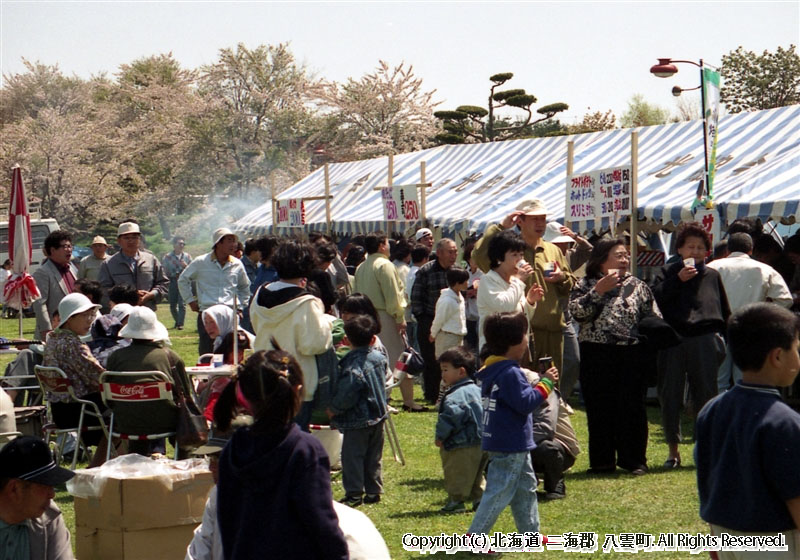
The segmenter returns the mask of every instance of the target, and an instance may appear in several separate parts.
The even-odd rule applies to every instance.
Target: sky
[[[113,76],[121,65],[142,57],[169,52],[187,69],[215,62],[220,49],[288,42],[295,57],[319,78],[341,81],[373,71],[380,59],[392,65],[411,64],[426,91],[435,89],[434,100],[442,102],[437,109],[452,109],[462,104],[486,105],[491,75],[501,72],[515,73],[507,87],[522,88],[538,98],[536,107],[555,102],[569,103],[569,111],[559,116],[563,123],[575,123],[589,110],[623,114],[632,95],[639,93],[648,101],[675,112],[674,84],[688,89],[700,84],[697,68],[684,64],[672,79],[658,79],[648,72],[659,56],[720,64],[722,55],[740,46],[758,53],[800,41],[800,1],[781,2],[213,2],[41,2],[0,0],[0,68],[3,76],[24,72],[22,58],[60,67],[62,73],[86,78],[102,72]]]

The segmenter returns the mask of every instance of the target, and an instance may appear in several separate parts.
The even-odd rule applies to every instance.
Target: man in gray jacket
[[[74,476],[72,471],[57,466],[46,443],[36,437],[22,436],[5,445],[0,452],[0,549],[4,558],[35,560],[74,560],[70,540],[70,535],[59,509],[51,500],[55,495],[54,486],[62,484]]]
[[[58,230],[50,233],[45,239],[43,250],[48,259],[32,275],[42,296],[32,304],[36,318],[35,339],[44,341],[47,335],[52,329],[52,319],[56,312],[61,299],[74,291],[74,286],[78,276],[78,272],[75,266],[71,264],[72,248],[72,236],[68,231]]]
[[[118,240],[121,250],[101,265],[99,276],[99,282],[106,292],[103,303],[104,310],[108,307],[108,300],[107,293],[114,285],[128,284],[136,288],[139,294],[139,305],[143,305],[155,311],[158,303],[167,294],[169,281],[157,257],[150,252],[140,249],[141,234],[138,224],[131,222],[121,223],[118,229]]]

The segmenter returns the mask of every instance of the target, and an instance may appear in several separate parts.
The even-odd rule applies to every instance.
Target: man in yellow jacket
[[[477,243],[472,255],[481,270],[486,274],[489,270],[488,245],[491,238],[503,230],[518,226],[526,244],[525,259],[535,271],[526,280],[526,289],[530,287],[534,282],[543,287],[545,296],[538,303],[531,322],[531,328],[534,339],[534,354],[531,361],[535,365],[540,357],[549,356],[553,358],[555,367],[562,372],[563,350],[563,311],[558,299],[567,297],[576,281],[564,256],[558,247],[543,240],[547,225],[547,209],[541,200],[534,198],[522,201],[513,212],[507,216],[498,224],[489,226],[484,235]]]

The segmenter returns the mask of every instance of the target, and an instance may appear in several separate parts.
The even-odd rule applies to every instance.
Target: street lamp
[[[692,64],[700,69],[700,85],[693,88],[682,88],[676,85],[672,89],[672,95],[678,97],[685,91],[701,90],[701,104],[702,108],[705,166],[704,179],[699,182],[697,193],[697,203],[706,194],[705,203],[710,209],[711,199],[711,191],[716,155],[716,132],[718,112],[718,98],[710,100],[706,100],[706,89],[704,85],[706,78],[706,66],[701,58],[698,62],[687,60],[674,60],[670,58],[658,58],[658,63],[650,68],[650,73],[660,78],[670,78],[678,72],[677,64]],[[716,74],[717,92],[719,83],[719,75],[715,72],[710,73]],[[709,137],[712,141],[709,147]]]

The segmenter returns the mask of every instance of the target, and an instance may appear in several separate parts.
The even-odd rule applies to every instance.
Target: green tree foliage
[[[541,107],[535,112],[542,117],[534,120],[532,105],[537,102],[536,97],[527,93],[522,89],[497,90],[513,78],[513,72],[495,74],[489,78],[492,83],[490,88],[487,109],[479,106],[463,105],[458,107],[453,111],[437,111],[433,115],[442,121],[443,131],[435,137],[439,143],[452,144],[470,142],[489,142],[531,136],[532,126],[552,118],[558,113],[568,109],[568,105],[564,103],[555,103]],[[496,109],[512,106],[525,112],[524,118],[512,121],[498,118],[495,114]]]
[[[641,94],[634,94],[629,101],[627,109],[620,118],[620,124],[621,128],[627,128],[665,124],[669,118],[669,113],[667,110],[647,102]]]
[[[780,47],[773,53],[766,50],[761,55],[745,50],[740,46],[722,57],[721,73],[722,77],[721,99],[730,113],[768,109],[800,103],[800,56],[795,50],[795,45],[791,45],[787,50]]]

